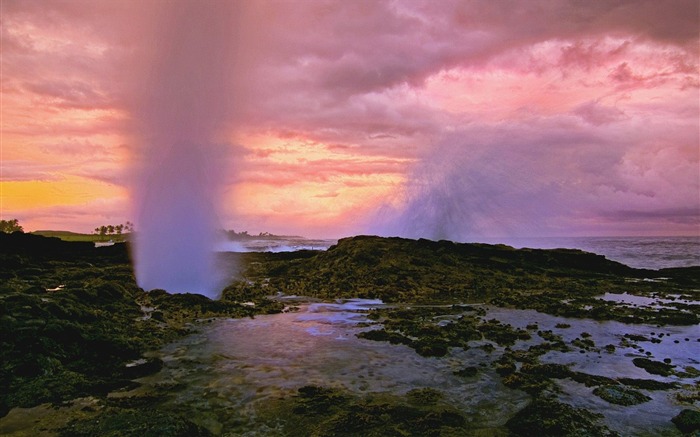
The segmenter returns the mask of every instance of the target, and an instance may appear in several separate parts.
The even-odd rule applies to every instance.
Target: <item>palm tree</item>
[[[118,237],[118,240],[121,241],[122,239],[122,232],[124,228],[124,224],[120,224],[115,226],[115,230]]]

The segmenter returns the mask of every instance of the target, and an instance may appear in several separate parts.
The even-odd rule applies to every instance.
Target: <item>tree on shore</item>
[[[134,224],[127,220],[126,224],[110,225],[104,225],[94,228],[94,235],[99,235],[101,240],[105,240],[107,236],[115,236],[118,241],[123,240],[125,233],[130,233],[134,232]]]
[[[17,232],[23,232],[23,227],[19,224],[18,219],[12,219],[10,220],[0,220],[0,232],[8,233]]]

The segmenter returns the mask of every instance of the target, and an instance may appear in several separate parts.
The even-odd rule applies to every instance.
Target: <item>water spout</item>
[[[171,292],[193,292],[216,298],[221,284],[215,266],[214,246],[219,225],[218,210],[221,200],[223,164],[226,160],[225,148],[222,144],[222,131],[230,116],[231,63],[235,24],[232,2],[164,2],[154,29],[153,44],[144,73],[143,92],[135,112],[140,142],[135,164],[136,174],[133,196],[137,230],[133,253],[137,281],[143,289],[161,288]]]

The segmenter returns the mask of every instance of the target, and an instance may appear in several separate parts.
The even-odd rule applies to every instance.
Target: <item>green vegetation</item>
[[[264,420],[281,421],[284,425],[281,435],[316,436],[320,437],[329,436],[432,436],[467,435],[466,421],[460,412],[444,400],[441,392],[430,388],[410,390],[405,396],[397,396],[386,394],[375,394],[362,397],[351,395],[340,389],[315,386],[305,386],[298,389],[297,394],[270,403],[261,413]]]
[[[651,400],[651,398],[637,391],[614,385],[606,386],[598,387],[593,390],[593,394],[602,398],[610,403],[627,406],[643,403]]]
[[[19,232],[23,232],[23,227],[19,224],[18,219],[11,219],[9,220],[0,220],[0,232],[6,233]]]
[[[443,307],[378,310],[374,310],[373,317],[383,324],[383,328],[360,333],[359,337],[377,341],[388,341],[393,344],[404,344],[415,349],[417,353],[423,356],[446,356],[449,347],[459,347],[468,348],[469,341],[486,339],[503,346],[513,346],[517,340],[530,339],[530,334],[526,331],[492,320],[482,322],[478,317],[462,315],[447,323],[441,323],[435,316],[468,311],[469,307],[455,305],[450,308]]]
[[[108,238],[112,239],[116,241],[124,241],[125,237],[125,234],[132,233],[134,232],[134,224],[128,221],[127,220],[126,224],[110,225],[104,225],[94,228],[94,234],[99,236],[102,242]]]
[[[101,241],[104,239],[98,235],[92,234],[85,234],[66,231],[39,230],[31,232],[31,234],[36,235],[53,238],[58,238],[64,241],[73,242],[96,242]]]
[[[247,231],[243,231],[237,232],[234,230],[222,230],[220,231],[227,239],[234,241],[246,240],[255,239],[268,239],[291,238],[303,238],[296,236],[282,236],[273,234],[269,232],[261,232],[256,235],[251,234]]]
[[[679,430],[684,433],[689,434],[700,431],[700,412],[696,411],[697,410],[684,409],[676,416],[672,420]]]
[[[59,238],[64,241],[73,242],[105,242],[111,240],[115,242],[123,242],[129,239],[130,234],[134,232],[134,227],[133,223],[127,221],[126,224],[110,225],[103,225],[95,228],[93,233],[89,234],[58,230],[42,230],[32,231],[31,234],[47,237]]]
[[[180,415],[166,411],[149,409],[119,408],[112,407],[104,410],[94,417],[82,420],[74,420],[60,430],[60,435],[67,437],[81,437],[104,436],[110,437],[131,436],[158,437],[203,437],[211,435],[207,430],[193,423]]]
[[[674,373],[673,368],[676,366],[656,361],[645,358],[636,358],[633,360],[633,364],[638,367],[642,368],[651,374],[655,374],[663,376],[668,376]]]
[[[603,416],[581,409],[577,409],[549,398],[538,398],[508,421],[506,425],[511,432],[518,436],[530,436],[534,437],[551,436],[615,436],[618,434],[611,431],[606,427],[596,423]]]

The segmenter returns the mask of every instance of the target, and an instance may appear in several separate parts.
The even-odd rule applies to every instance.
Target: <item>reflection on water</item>
[[[669,295],[665,298],[640,296],[626,293],[618,294],[610,293],[606,293],[600,298],[603,300],[623,304],[628,306],[649,307],[657,308],[668,307],[673,307],[673,304],[681,304],[694,305],[698,304],[688,296],[685,297],[680,295]]]
[[[298,311],[246,319],[217,320],[201,328],[199,332],[173,343],[156,353],[166,364],[160,373],[140,380],[145,385],[128,395],[155,390],[168,395],[167,407],[179,411],[216,434],[245,435],[274,435],[274,424],[256,423],[256,410],[267,401],[294,394],[303,385],[318,385],[343,388],[357,394],[380,392],[403,394],[412,389],[430,387],[444,392],[449,402],[464,412],[468,424],[479,428],[500,426],[527,403],[529,396],[504,386],[492,367],[505,349],[499,346],[480,348],[486,341],[471,342],[468,349],[454,349],[445,358],[423,358],[406,346],[358,339],[355,334],[370,327],[367,312],[383,306],[382,301],[357,299],[333,303],[301,303]],[[595,346],[586,350],[573,349],[569,352],[549,351],[540,358],[541,363],[569,364],[572,370],[615,378],[625,377],[694,384],[699,379],[652,375],[632,363],[633,357],[645,357],[657,360],[670,359],[678,370],[690,365],[700,369],[700,331],[699,327],[658,327],[556,317],[530,310],[516,310],[485,306],[485,320],[494,318],[520,328],[536,322],[538,330],[551,330],[569,344],[583,336],[594,341]],[[609,427],[624,434],[678,435],[669,420],[681,409],[668,391],[645,391],[653,400],[639,405],[626,407],[610,404],[592,394],[592,388],[565,378],[557,382],[563,392],[560,396],[564,402],[605,414]],[[534,334],[530,340],[519,341],[511,348],[524,350],[545,340]],[[454,372],[468,366],[480,368],[478,376],[469,378],[455,376]],[[605,345],[615,345],[614,351],[606,350]],[[435,318],[443,323],[449,322],[449,318]]]
[[[478,378],[464,379],[452,374],[464,366],[463,359],[423,358],[406,346],[358,339],[355,334],[364,328],[357,325],[369,322],[366,315],[370,308],[382,305],[380,301],[364,300],[351,300],[340,303],[317,303],[301,305],[299,311],[246,319],[216,320],[201,331],[168,346],[157,353],[166,364],[160,373],[140,380],[144,385],[139,391],[164,389],[170,397],[169,407],[182,410],[189,417],[216,433],[236,433],[258,429],[260,435],[270,431],[255,422],[255,409],[267,400],[295,393],[299,387],[311,384],[344,388],[357,394],[386,391],[401,394],[415,388],[431,387],[443,391],[451,402],[472,416],[468,418],[475,426],[499,426],[527,403],[527,395],[503,386],[495,372],[487,370]],[[479,349],[471,358],[483,363],[489,357]]]

